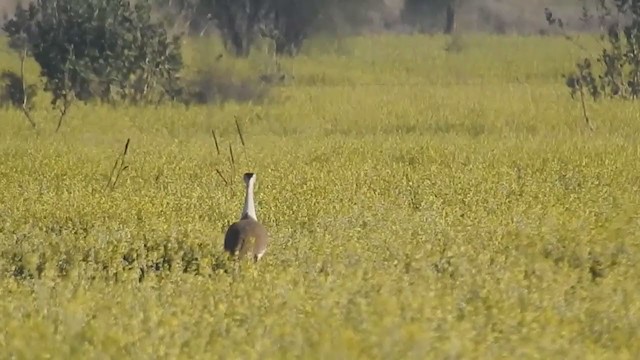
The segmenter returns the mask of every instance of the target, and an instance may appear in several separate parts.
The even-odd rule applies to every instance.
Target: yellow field
[[[449,40],[443,37],[381,37],[314,41],[302,56],[282,63],[295,80],[275,90],[267,103],[197,107],[165,106],[144,109],[83,106],[73,107],[60,132],[54,133],[56,114],[42,105],[35,115],[41,127],[35,133],[18,110],[0,110],[0,358],[44,358],[317,359],[434,359],[507,358],[626,359],[640,353],[640,221],[640,106],[629,102],[587,103],[596,131],[587,129],[579,103],[571,99],[561,77],[581,54],[563,39],[463,36],[457,52],[444,51]],[[273,237],[266,255],[258,265],[247,262],[236,268],[223,257],[222,238],[226,227],[239,216],[243,200],[242,171],[257,172],[257,213]],[[131,141],[126,169],[113,192],[104,190],[113,164],[128,137]],[[236,170],[233,186],[225,186],[214,168],[230,173],[227,158],[229,142],[235,150]],[[268,64],[262,55],[237,63],[225,58],[226,65],[241,73]],[[185,50],[186,61],[194,67],[206,56],[200,43]],[[235,131],[234,115],[241,121],[248,146],[244,152]],[[217,157],[210,130],[217,130],[224,155]],[[17,61],[4,51],[2,64],[15,68]]]

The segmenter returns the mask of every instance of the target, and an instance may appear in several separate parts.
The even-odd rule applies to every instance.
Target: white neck
[[[257,221],[257,219],[255,207],[253,190],[254,190],[254,181],[249,181],[246,187],[245,201],[243,210],[240,219],[247,217],[251,218]]]

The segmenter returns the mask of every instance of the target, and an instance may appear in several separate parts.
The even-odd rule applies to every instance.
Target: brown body
[[[249,252],[252,254],[255,261],[259,260],[266,250],[268,239],[268,235],[266,230],[262,224],[248,216],[244,216],[242,219],[230,225],[226,232],[224,240],[224,249],[232,255],[240,254],[241,258]]]

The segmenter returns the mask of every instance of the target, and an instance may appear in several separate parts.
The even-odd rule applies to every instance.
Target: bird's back
[[[266,249],[268,235],[264,226],[257,221],[251,218],[244,218],[230,225],[225,235],[224,244],[224,249],[231,254],[235,254],[239,252],[241,256],[245,255],[247,252],[251,252],[254,256],[261,257]]]

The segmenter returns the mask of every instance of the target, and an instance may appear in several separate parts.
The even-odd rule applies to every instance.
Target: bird
[[[226,231],[224,239],[224,250],[232,256],[240,255],[241,258],[248,253],[252,254],[254,262],[259,261],[266,252],[268,241],[268,234],[265,227],[259,222],[257,218],[253,194],[255,183],[257,177],[255,173],[248,172],[243,175],[243,179],[245,184],[245,197],[244,206],[239,220],[231,224]]]

